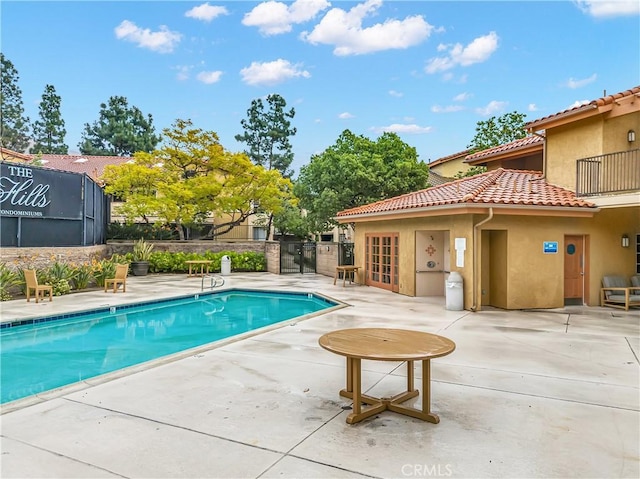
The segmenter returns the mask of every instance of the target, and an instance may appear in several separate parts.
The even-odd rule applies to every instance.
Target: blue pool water
[[[336,304],[321,297],[305,293],[275,293],[240,290],[229,290],[223,292],[199,294],[171,300],[110,308],[59,319],[53,318],[38,319],[36,323],[3,328],[0,333],[1,403],[12,401],[147,361],[332,307]]]

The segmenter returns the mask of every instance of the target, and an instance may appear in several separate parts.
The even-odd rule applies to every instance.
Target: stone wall
[[[95,246],[50,247],[28,247],[20,248],[4,247],[0,249],[0,262],[5,263],[13,269],[27,269],[34,268],[39,269],[49,267],[51,263],[56,261],[75,264],[90,263],[93,259],[98,260],[106,257],[110,257],[110,249],[109,245],[97,245]]]
[[[338,264],[338,259],[339,243],[316,243],[316,273],[332,277],[335,275],[336,267]]]
[[[114,253],[123,254],[133,251],[133,241],[113,241],[105,245],[90,246],[22,248],[0,248],[0,261],[15,269],[32,268],[45,268],[55,261],[75,264],[90,263],[93,259],[98,260],[111,257]],[[213,241],[149,241],[155,244],[154,251],[182,252],[203,254],[208,251],[216,253],[226,251],[241,253],[246,252],[252,252],[265,254],[267,265],[267,271],[274,274],[280,274],[280,243],[273,241],[230,242],[226,243]],[[316,272],[333,278],[338,262],[338,243],[316,243]]]
[[[274,274],[280,274],[280,243],[273,241],[267,241],[265,244],[265,253],[267,265],[267,271]]]
[[[114,253],[123,254],[133,251],[133,241],[119,241],[117,242],[110,242],[106,245],[89,246],[16,248],[0,248],[0,261],[15,269],[34,268],[46,268],[56,261],[74,264],[80,264],[111,257]],[[210,241],[149,241],[155,244],[154,251],[160,251],[196,253],[230,251],[240,253],[246,252],[265,253],[265,243],[261,241],[245,242],[232,242],[226,243]]]

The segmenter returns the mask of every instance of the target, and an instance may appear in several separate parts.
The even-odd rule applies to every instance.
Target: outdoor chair
[[[38,304],[40,297],[44,300],[45,296],[45,292],[48,292],[49,300],[51,303],[52,299],[53,286],[49,285],[39,285],[37,279],[36,270],[34,269],[28,270],[23,270],[26,284],[26,292],[27,302],[30,302],[31,292],[33,289],[35,296],[35,302]]]
[[[116,269],[115,277],[105,279],[104,286],[104,292],[107,292],[109,285],[113,285],[113,293],[116,293],[120,284],[122,285],[122,289],[123,293],[126,292],[126,280],[128,272],[129,264],[117,264]]]
[[[635,294],[635,288],[631,287],[631,283],[625,277],[618,275],[608,275],[603,277],[602,282],[600,306],[608,306],[621,309],[628,311],[630,307],[640,306],[640,294]]]
[[[640,295],[640,275],[635,275],[631,277],[631,280],[632,290],[631,294],[636,295]]]

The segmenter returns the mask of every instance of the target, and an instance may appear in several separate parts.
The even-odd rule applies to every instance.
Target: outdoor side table
[[[354,328],[334,331],[323,335],[319,340],[320,346],[329,351],[346,357],[346,388],[340,391],[340,395],[353,400],[353,412],[347,417],[346,422],[352,424],[386,410],[392,411],[433,423],[439,423],[439,417],[430,411],[430,360],[450,354],[455,348],[455,343],[447,338],[429,333],[411,330],[383,328]],[[384,361],[407,361],[407,386],[405,391],[388,398],[377,398],[362,393],[361,376],[361,359]],[[418,360],[422,361],[422,410],[400,404],[419,395],[419,391],[414,386],[414,376],[413,363]],[[369,405],[363,409],[362,402]]]
[[[204,276],[205,272],[205,266],[206,268],[206,274],[209,275],[209,270],[210,264],[214,261],[208,260],[188,260],[184,262],[189,266],[188,277],[195,276]],[[199,266],[200,271],[198,274],[198,267]]]

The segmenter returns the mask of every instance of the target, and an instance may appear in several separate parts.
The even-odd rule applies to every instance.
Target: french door
[[[399,248],[398,233],[376,233],[365,235],[365,284],[393,291],[398,293],[399,287],[399,273],[398,268]]]

